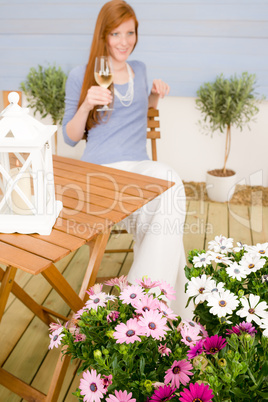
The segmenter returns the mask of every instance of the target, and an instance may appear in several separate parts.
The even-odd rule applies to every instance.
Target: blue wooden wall
[[[154,78],[162,78],[171,85],[171,96],[195,96],[197,88],[205,81],[214,80],[217,74],[223,73],[227,76],[245,71],[257,74],[258,93],[265,94],[268,98],[268,0],[128,0],[135,10],[140,23],[139,42],[132,57],[143,61],[147,64],[149,83]],[[39,64],[46,66],[48,63],[60,65],[67,74],[74,65],[86,63],[97,14],[105,1],[101,0],[42,0],[0,0],[0,90],[19,89],[20,82],[24,80],[30,68]]]

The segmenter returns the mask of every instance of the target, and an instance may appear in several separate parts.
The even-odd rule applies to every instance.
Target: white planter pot
[[[237,175],[235,174],[231,176],[223,177],[214,176],[208,172],[207,171],[206,178],[206,187],[208,196],[212,201],[223,202],[229,201],[232,197],[234,193],[236,183],[237,179]]]

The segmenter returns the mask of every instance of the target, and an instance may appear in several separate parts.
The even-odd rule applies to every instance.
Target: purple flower
[[[253,337],[256,332],[257,334],[257,331],[253,325],[252,326],[251,322],[247,322],[243,321],[243,322],[234,326],[230,329],[227,329],[226,332],[229,336],[230,335],[233,333],[239,336],[240,335],[242,335],[242,333],[247,333],[251,335]]]
[[[109,322],[116,321],[118,318],[120,314],[119,312],[115,311],[111,311],[107,316],[107,322]]]
[[[226,346],[226,342],[225,338],[222,337],[217,335],[213,335],[215,336],[207,337],[204,341],[203,346],[207,354],[215,354],[218,352]]]
[[[193,346],[190,349],[187,353],[187,356],[189,360],[192,359],[197,356],[201,354],[202,354],[203,350],[203,345],[204,341],[202,339]]]
[[[195,401],[202,402],[212,402],[212,399],[214,396],[211,389],[210,389],[208,385],[204,385],[203,383],[199,384],[198,383],[192,384],[191,382],[190,387],[190,389],[184,388],[184,389],[180,394],[180,396],[179,401],[184,402],[191,402]]]
[[[166,385],[159,387],[154,393],[149,400],[149,402],[158,402],[171,400],[175,395],[174,394],[176,390],[176,388],[169,385]]]

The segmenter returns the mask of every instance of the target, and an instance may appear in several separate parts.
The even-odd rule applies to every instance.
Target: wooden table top
[[[53,159],[56,199],[62,201],[64,206],[49,236],[34,234],[6,234],[0,233],[0,262],[6,265],[10,265],[36,275],[67,255],[111,228],[114,225],[171,187],[174,183],[142,175],[105,167],[64,157],[54,156]]]

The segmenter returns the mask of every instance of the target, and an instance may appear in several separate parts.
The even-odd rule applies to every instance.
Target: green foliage
[[[255,96],[256,76],[245,72],[240,77],[232,76],[228,79],[224,78],[223,74],[217,76],[215,81],[211,83],[208,82],[201,86],[197,92],[197,96],[196,103],[197,109],[201,111],[204,121],[207,124],[203,126],[206,131],[208,130],[212,132],[219,130],[222,132],[229,126],[235,126],[241,130],[245,124],[249,123],[259,110],[257,106],[258,101]]]
[[[25,82],[21,82],[21,88],[25,93],[29,103],[29,107],[34,109],[34,113],[39,112],[42,117],[51,116],[53,121],[53,124],[62,123],[64,112],[65,85],[67,77],[60,67],[52,66],[45,68],[39,65],[37,69],[31,68],[29,73],[26,78]]]

